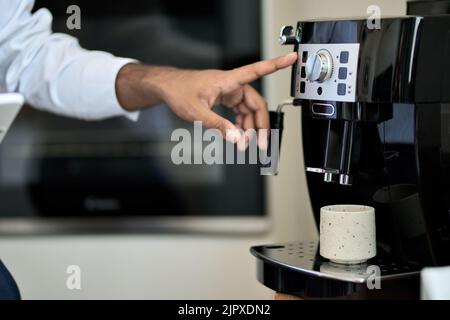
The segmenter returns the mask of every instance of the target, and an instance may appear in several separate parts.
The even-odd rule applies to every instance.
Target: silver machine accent
[[[352,181],[351,176],[343,174],[341,174],[339,178],[339,182],[341,185],[348,186],[352,186]]]
[[[295,81],[296,85],[295,98],[299,99],[321,101],[352,102],[356,102],[357,69],[359,54],[359,43],[350,44],[299,44],[299,58],[296,77]]]
[[[298,28],[295,32],[294,27],[290,26],[283,26],[281,29],[280,33],[279,40],[280,45],[289,45],[296,44],[300,43],[301,36],[301,32]]]
[[[328,172],[324,174],[324,182],[329,183],[335,182],[334,181],[334,177],[333,173],[330,173]]]

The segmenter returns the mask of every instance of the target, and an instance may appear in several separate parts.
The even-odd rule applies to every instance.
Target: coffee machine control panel
[[[307,100],[346,102],[356,102],[356,90],[357,72],[359,53],[359,44],[305,44],[301,43],[299,46],[299,59],[296,77],[295,98]]]

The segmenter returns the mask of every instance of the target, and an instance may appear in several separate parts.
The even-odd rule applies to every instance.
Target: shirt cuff
[[[112,90],[111,94],[109,98],[110,99],[107,103],[107,105],[111,106],[112,110],[111,110],[113,114],[117,114],[118,116],[122,115],[133,121],[137,121],[139,117],[140,112],[136,111],[133,112],[127,111],[121,106],[118,100],[116,90],[116,81],[119,71],[126,65],[132,63],[139,63],[138,61],[133,59],[123,58],[114,57],[111,62],[111,66],[105,75],[105,77],[109,79],[113,79],[113,83]]]

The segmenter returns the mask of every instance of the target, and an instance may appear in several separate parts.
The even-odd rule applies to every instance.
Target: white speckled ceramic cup
[[[320,252],[321,256],[328,259],[333,262],[341,264],[358,264],[366,262],[367,260],[376,256],[376,239],[375,212],[374,208],[361,205],[334,205],[321,208],[320,220]]]

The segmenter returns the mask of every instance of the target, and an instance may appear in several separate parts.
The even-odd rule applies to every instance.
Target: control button
[[[318,95],[322,95],[323,91],[322,87],[319,87],[317,90]]]
[[[303,80],[300,84],[300,93],[305,93],[306,84]]]
[[[349,52],[347,51],[342,51],[340,54],[340,63],[346,64],[347,62],[348,64],[349,58]]]
[[[333,63],[332,58],[330,54],[327,50],[321,50],[314,54],[309,56],[306,63],[306,78],[311,81],[316,81],[320,83],[330,79],[333,71]]]
[[[301,68],[301,78],[304,78],[302,79],[306,78],[306,71],[304,66],[302,67]]]
[[[339,83],[338,86],[337,90],[337,94],[341,96],[345,96],[346,94],[346,84],[342,83]]]
[[[312,107],[312,111],[313,115],[320,116],[324,116],[331,117],[335,115],[335,108],[334,106],[330,104],[314,103]]]
[[[339,68],[338,74],[338,78],[341,80],[343,80],[347,79],[347,73],[348,69],[346,67],[343,67]]]
[[[306,63],[308,56],[308,51],[304,51],[302,54],[302,62],[305,63]]]

